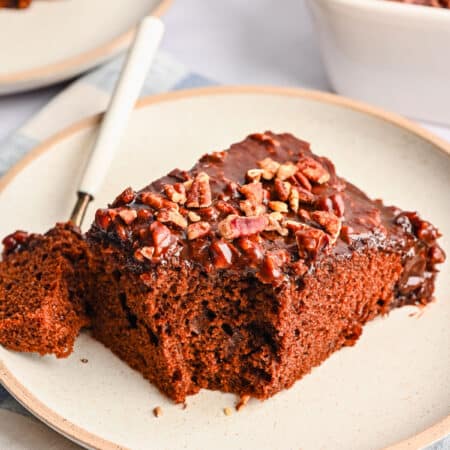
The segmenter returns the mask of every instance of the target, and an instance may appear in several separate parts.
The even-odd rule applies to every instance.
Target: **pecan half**
[[[198,222],[196,223],[190,224],[187,229],[187,236],[189,240],[192,240],[206,236],[209,232],[211,228],[210,224],[206,222]]]
[[[303,157],[297,164],[298,168],[303,175],[311,181],[319,184],[323,184],[329,181],[330,175],[323,165],[314,159],[310,157]]]
[[[209,180],[209,175],[204,172],[199,172],[196,176],[187,194],[187,198],[186,205],[189,208],[200,208],[209,207],[212,202],[212,198]]]
[[[222,237],[229,240],[262,232],[268,224],[268,220],[266,216],[250,217],[244,217],[231,214],[218,224],[218,230]]]

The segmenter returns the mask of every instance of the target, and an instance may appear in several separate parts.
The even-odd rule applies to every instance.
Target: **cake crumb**
[[[84,358],[80,359],[80,361],[84,364],[88,363],[88,359]]]
[[[153,413],[155,417],[161,417],[163,413],[163,411],[161,407],[158,406],[153,409]]]
[[[237,404],[236,405],[236,410],[239,411],[246,406],[246,405],[250,399],[250,396],[248,395],[242,395],[239,400]]]
[[[227,416],[231,416],[232,414],[232,409],[228,407],[227,407],[223,409],[224,414]]]
[[[187,404],[185,401],[182,405],[182,409],[185,410],[186,410],[188,405]]]

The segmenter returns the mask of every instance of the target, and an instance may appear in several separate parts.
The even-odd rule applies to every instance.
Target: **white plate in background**
[[[170,0],[34,0],[29,9],[17,10],[0,8],[0,95],[28,90],[56,83],[75,76],[107,60],[125,49],[131,41],[136,23],[147,14],[159,15],[170,5]]]

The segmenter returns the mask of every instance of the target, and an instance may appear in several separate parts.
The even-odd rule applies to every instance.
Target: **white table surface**
[[[174,4],[164,18],[167,28],[163,47],[193,70],[223,84],[265,84],[287,86],[297,86],[325,90],[331,90],[322,65],[311,22],[303,0],[174,0]],[[0,436],[0,449],[70,449],[75,447],[42,426],[31,423],[29,419],[22,418],[15,420],[11,417],[13,424],[1,419]],[[0,97],[0,143],[23,124],[65,86],[65,84],[29,93]],[[423,124],[428,128],[450,142],[450,128]]]

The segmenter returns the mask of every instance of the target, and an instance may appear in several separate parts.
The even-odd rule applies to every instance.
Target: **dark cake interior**
[[[56,342],[46,346],[45,327],[37,327],[28,344],[26,332],[11,345],[11,336],[0,335],[0,342],[7,347],[23,351],[66,354],[80,327],[86,324],[88,315],[93,335],[175,401],[180,402],[203,387],[264,399],[289,386],[341,347],[355,344],[366,321],[402,305],[424,305],[432,300],[436,267],[445,257],[437,242],[438,230],[415,213],[405,212],[371,200],[357,188],[336,175],[333,164],[327,159],[313,154],[307,144],[289,134],[254,134],[226,151],[206,155],[189,171],[176,170],[138,192],[127,188],[108,208],[99,210],[86,239],[75,239],[81,247],[78,258],[57,255],[60,271],[51,270],[52,303],[73,312],[50,317],[49,323],[58,326],[66,322],[63,317],[77,317],[61,352]],[[37,258],[45,249],[45,243],[35,247],[28,244],[7,253],[0,272],[18,280],[14,293],[5,298],[5,281],[0,286],[2,310],[13,311],[2,317],[28,317],[23,311],[42,311],[41,303],[47,292],[37,291],[30,300],[18,287],[28,285],[35,272],[21,278],[13,269],[16,259]],[[10,304],[15,297],[20,297],[16,312]],[[70,288],[74,273],[77,277],[75,291]],[[24,322],[18,321],[17,330],[23,328]]]

